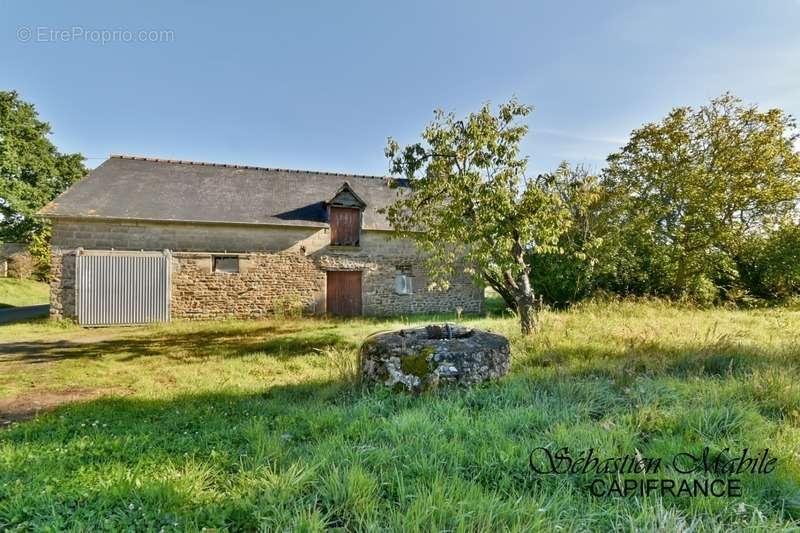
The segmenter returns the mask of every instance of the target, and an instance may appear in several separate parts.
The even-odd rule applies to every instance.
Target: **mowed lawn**
[[[48,284],[33,280],[9,278],[0,278],[0,309],[10,307],[26,306],[47,304],[49,301],[49,293],[50,289]]]
[[[570,311],[545,313],[542,333],[526,340],[520,337],[512,317],[465,320],[473,325],[509,335],[512,341],[512,371],[503,381],[468,390],[438,390],[418,396],[366,390],[352,380],[356,349],[365,335],[409,322],[360,320],[350,322],[303,319],[182,323],[150,327],[81,330],[75,326],[43,322],[0,327],[0,410],[10,423],[0,433],[0,530],[287,530],[406,530],[410,531],[553,530],[798,530],[800,515],[800,313],[797,309],[737,310],[694,310],[657,302],[582,305]],[[776,470],[766,475],[742,474],[742,497],[594,497],[586,488],[586,475],[534,475],[527,464],[533,447],[594,448],[599,456],[616,456],[627,453],[666,458],[688,451],[767,448],[778,460]],[[23,422],[33,410],[72,402]]]

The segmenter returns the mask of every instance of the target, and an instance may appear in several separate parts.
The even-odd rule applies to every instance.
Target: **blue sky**
[[[216,2],[29,2],[0,0],[0,89],[16,89],[54,127],[53,139],[62,151],[80,151],[94,167],[112,153],[374,174],[387,172],[383,149],[390,134],[402,143],[414,141],[437,107],[465,114],[487,101],[500,102],[513,95],[535,107],[524,148],[532,173],[551,169],[564,159],[600,168],[606,155],[621,145],[633,128],[663,116],[674,105],[698,105],[727,90],[761,106],[777,106],[800,116],[800,0],[678,2],[620,1],[552,2],[414,2]],[[112,42],[97,42],[99,31],[170,31],[171,39],[118,37]],[[51,32],[62,30],[70,34],[66,39]]]

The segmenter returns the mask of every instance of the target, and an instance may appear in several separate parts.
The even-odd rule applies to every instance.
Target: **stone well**
[[[501,335],[451,324],[442,324],[373,334],[365,340],[360,351],[361,371],[362,377],[367,383],[379,384],[399,390],[418,392],[436,387],[441,384],[473,385],[484,381],[496,379],[506,374],[510,367],[509,356],[510,352],[508,340]]]

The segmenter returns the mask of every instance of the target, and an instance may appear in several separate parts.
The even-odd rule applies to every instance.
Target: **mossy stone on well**
[[[361,375],[367,383],[386,386],[396,391],[403,390],[416,393],[447,384],[469,386],[488,380],[497,379],[508,373],[510,349],[508,341],[505,337],[490,332],[467,328],[448,323],[378,333],[367,338],[361,348]]]
[[[435,353],[435,348],[426,346],[417,353],[400,358],[400,367],[403,372],[423,379],[430,371],[429,357]]]

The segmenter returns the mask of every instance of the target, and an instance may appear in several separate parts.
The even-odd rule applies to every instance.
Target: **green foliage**
[[[796,224],[788,224],[783,226],[766,240],[764,259],[762,263],[764,267],[764,280],[772,297],[787,297],[800,291],[800,226]]]
[[[41,281],[49,281],[50,277],[51,257],[50,240],[51,242],[51,229],[50,225],[43,225],[40,229],[32,234],[28,249],[34,261],[34,277]]]
[[[533,315],[533,294],[530,287],[527,253],[547,254],[559,252],[558,240],[569,224],[569,212],[554,188],[552,176],[525,177],[527,159],[520,156],[519,145],[529,128],[520,122],[532,109],[513,100],[498,107],[496,115],[488,104],[463,119],[457,119],[454,114],[436,111],[434,121],[422,132],[422,141],[402,148],[393,139],[389,140],[385,155],[392,160],[392,172],[408,177],[412,193],[401,197],[387,211],[389,220],[398,232],[415,240],[425,254],[425,261],[434,285],[445,289],[456,268],[464,267],[477,278],[491,286],[519,313],[523,331],[530,332],[535,326]]]
[[[553,189],[569,212],[569,223],[558,240],[558,254],[533,251],[527,255],[531,266],[531,278],[534,289],[545,297],[550,304],[560,306],[579,300],[589,295],[593,288],[603,243],[601,235],[603,222],[598,209],[604,198],[604,191],[596,176],[591,175],[584,166],[572,167],[564,161],[550,177]]]
[[[0,91],[0,217],[0,240],[28,242],[32,235],[40,231],[43,224],[33,217],[36,212],[72,184],[86,174],[82,154],[61,154],[48,138],[51,131],[49,124],[40,120],[33,105],[23,101],[15,91]]]
[[[800,292],[800,226],[795,223],[787,223],[765,236],[759,235],[748,238],[737,251],[736,258],[738,270],[741,274],[742,285],[752,295],[767,299],[784,299]]]
[[[800,195],[800,155],[793,147],[799,136],[794,120],[778,108],[761,112],[756,106],[743,106],[739,99],[727,94],[696,110],[688,107],[674,109],[662,122],[648,124],[633,132],[627,145],[619,152],[609,156],[604,181],[609,190],[611,219],[622,234],[617,238],[623,247],[619,255],[654,255],[657,262],[665,267],[663,273],[670,291],[674,296],[686,293],[703,278],[713,279],[714,257],[718,251],[728,255],[746,236],[782,221],[796,208],[796,201]]]
[[[763,240],[777,226],[785,227],[796,214],[800,190],[800,155],[794,146],[800,137],[794,120],[779,109],[761,110],[727,94],[696,110],[686,107],[673,109],[660,123],[648,123],[633,132],[627,145],[610,156],[602,174],[600,195],[572,220],[582,231],[571,230],[562,236],[560,246],[569,252],[561,258],[535,258],[534,284],[556,303],[575,300],[599,290],[620,294],[665,295],[707,305],[726,300],[739,300],[749,292],[770,298],[797,290],[791,232]],[[591,247],[586,252],[582,243],[588,237]]]
[[[787,310],[697,310],[656,300],[646,303],[582,303],[566,311],[541,313],[542,333],[535,338],[521,336],[513,318],[469,319],[468,324],[509,335],[512,345],[512,372],[499,382],[469,389],[439,389],[421,397],[364,389],[338,377],[327,350],[354,357],[359,341],[375,331],[423,323],[417,316],[405,321],[354,320],[180,322],[149,327],[84,329],[41,322],[0,327],[0,341],[11,341],[0,361],[0,397],[6,414],[15,397],[32,402],[48,397],[71,399],[93,392],[81,401],[0,430],[0,531],[199,531],[203,528],[230,531],[342,530],[347,531],[795,531],[800,514],[800,460],[796,452],[800,431],[800,314]],[[636,452],[645,457],[669,457],[685,451],[768,448],[778,459],[777,470],[766,476],[744,475],[742,498],[665,497],[595,498],[585,489],[586,476],[534,476],[528,467],[528,455],[534,446],[593,448],[602,457]]]

